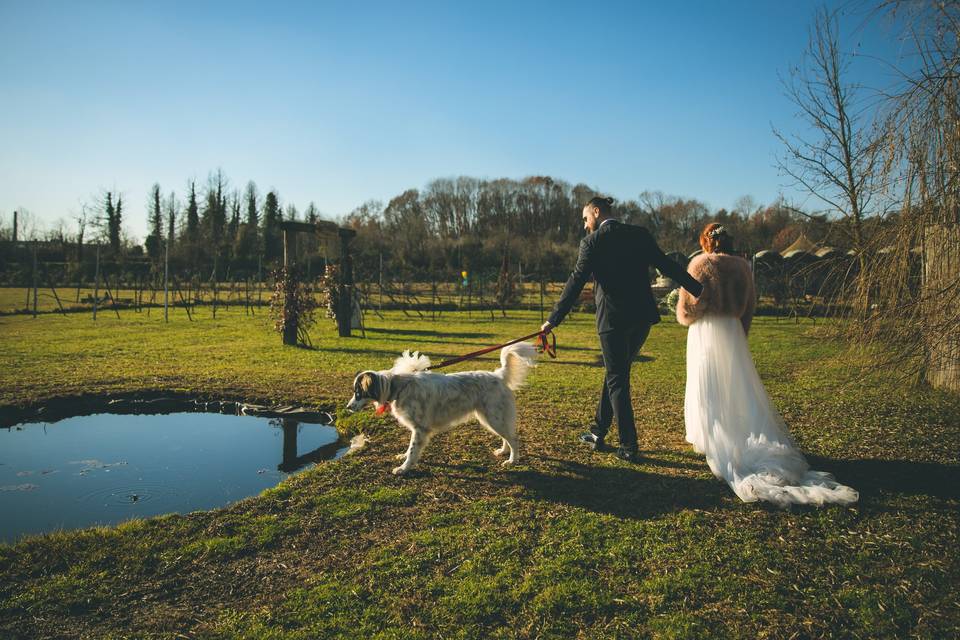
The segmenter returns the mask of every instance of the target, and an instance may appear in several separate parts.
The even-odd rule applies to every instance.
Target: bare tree
[[[884,345],[887,353],[898,361],[898,370],[913,372],[934,386],[960,391],[960,45],[960,5],[957,1],[924,3],[889,0],[880,4],[876,15],[894,17],[893,24],[900,27],[906,63],[914,67],[902,70],[903,83],[885,100],[882,172],[900,205],[898,215],[880,231],[885,249],[884,259],[864,278],[882,303],[869,321],[853,327],[859,338]]]
[[[867,271],[867,236],[864,220],[876,212],[875,201],[879,186],[877,168],[882,149],[866,109],[864,88],[847,81],[850,59],[840,51],[837,15],[824,9],[817,13],[803,62],[791,70],[789,80],[784,82],[787,96],[797,106],[799,119],[812,130],[808,136],[792,135],[774,128],[774,133],[784,144],[786,151],[777,164],[781,172],[845,219],[851,246],[858,256],[857,296],[859,313],[864,316],[870,309],[869,290],[863,279]]]
[[[761,208],[756,201],[751,195],[747,194],[738,198],[734,204],[733,212],[738,213],[743,219],[748,219]]]

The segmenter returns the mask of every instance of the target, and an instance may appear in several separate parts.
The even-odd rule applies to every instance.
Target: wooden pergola
[[[288,270],[293,264],[293,241],[296,233],[311,233],[325,239],[333,239],[337,244],[339,259],[338,307],[336,311],[339,337],[351,337],[352,294],[353,284],[352,263],[349,251],[349,244],[357,232],[352,229],[339,227],[336,223],[325,221],[314,223],[291,221],[283,221],[279,224],[283,232],[283,267]],[[283,343],[289,345],[296,345],[298,325],[294,322],[289,322],[284,326]]]

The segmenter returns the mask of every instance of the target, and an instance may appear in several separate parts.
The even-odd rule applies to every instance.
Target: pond
[[[0,542],[11,542],[26,534],[120,522],[134,518],[215,508],[258,493],[317,461],[339,457],[349,449],[330,425],[297,422],[288,418],[271,418],[213,413],[187,412],[146,415],[105,413],[73,417],[49,423],[23,423],[10,428],[0,428]]]

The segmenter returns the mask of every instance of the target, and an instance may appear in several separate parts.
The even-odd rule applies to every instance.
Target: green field
[[[389,473],[408,436],[388,418],[366,413],[339,419],[344,433],[366,432],[371,442],[361,453],[308,470],[261,494],[223,509],[130,522],[119,527],[55,533],[0,546],[0,637],[430,638],[957,637],[960,633],[960,565],[957,554],[960,487],[960,397],[908,387],[888,370],[872,371],[812,325],[758,317],[749,338],[760,375],[811,462],[861,491],[861,502],[853,508],[779,510],[738,501],[684,442],[682,413],[685,330],[669,318],[654,328],[633,373],[633,394],[643,461],[636,466],[579,448],[575,436],[592,415],[602,375],[592,315],[576,314],[559,329],[560,358],[542,362],[518,396],[522,464],[503,470],[492,453],[495,438],[473,426],[434,439],[413,476],[399,479]],[[327,319],[311,332],[315,349],[282,347],[265,312],[252,317],[235,307],[213,315],[205,308],[192,323],[180,309],[166,325],[159,313],[103,313],[95,323],[88,314],[0,317],[0,412],[86,394],[189,393],[215,398],[340,408],[350,397],[352,377],[361,368],[384,368],[404,349],[419,349],[437,360],[535,331],[539,312],[515,312],[491,322],[488,314],[444,314],[436,322],[394,312],[368,317],[367,337],[340,339]],[[494,356],[455,369],[494,368]]]

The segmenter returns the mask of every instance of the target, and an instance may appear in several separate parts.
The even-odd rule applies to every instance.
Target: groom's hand
[[[540,329],[541,333],[542,333],[546,334],[551,332],[554,327],[549,321],[545,321],[547,322],[544,322]]]

